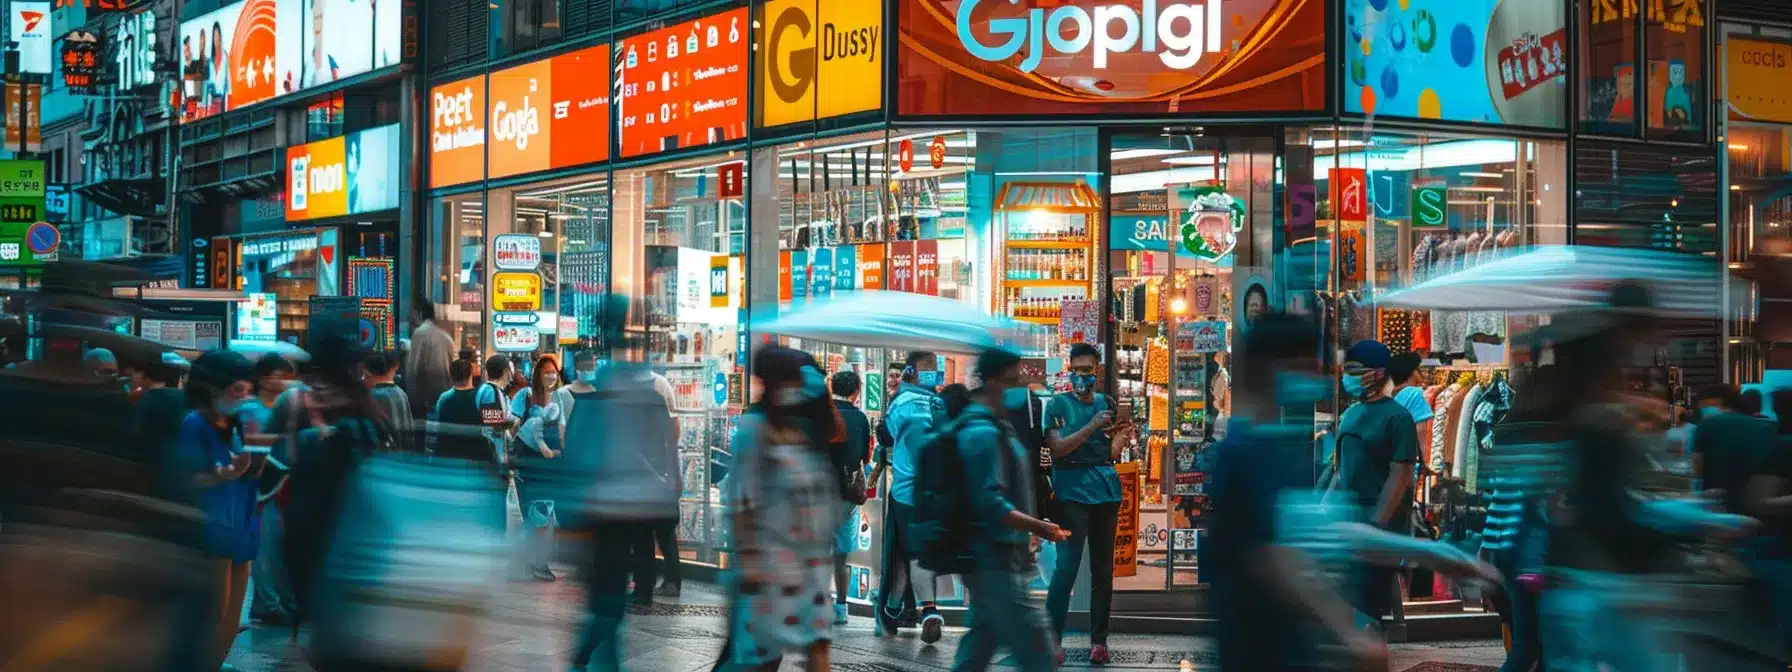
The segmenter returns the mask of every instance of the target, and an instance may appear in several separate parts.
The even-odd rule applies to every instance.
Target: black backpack
[[[916,459],[914,519],[909,524],[909,552],[921,567],[939,574],[963,574],[973,570],[975,560],[970,551],[975,534],[964,485],[964,465],[956,442],[959,431],[976,423],[994,423],[1001,432],[1003,440],[1013,439],[1010,431],[987,414],[970,412],[951,419],[923,440]],[[1013,473],[1009,450],[998,450],[1002,457],[1004,473]]]

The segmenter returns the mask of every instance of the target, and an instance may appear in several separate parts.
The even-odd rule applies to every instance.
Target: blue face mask
[[[578,370],[576,373],[576,378],[581,381],[588,383],[594,383],[597,378],[597,372],[594,368],[590,370]]]
[[[1344,390],[1350,397],[1357,398],[1363,397],[1367,391],[1364,382],[1360,376],[1346,375],[1342,379]]]
[[[936,370],[929,371],[916,371],[916,384],[922,387],[930,389],[938,389],[943,383],[943,372]]]
[[[1010,410],[1023,410],[1030,399],[1030,394],[1027,388],[1023,387],[1011,387],[1006,390],[1003,397],[1003,403],[1004,407]]]
[[[1317,403],[1324,400],[1330,393],[1330,385],[1325,378],[1308,373],[1282,371],[1275,374],[1275,393],[1278,406],[1297,406]]]
[[[1073,374],[1071,377],[1072,386],[1074,391],[1079,394],[1085,394],[1091,392],[1094,388],[1097,382],[1097,376],[1094,374]]]

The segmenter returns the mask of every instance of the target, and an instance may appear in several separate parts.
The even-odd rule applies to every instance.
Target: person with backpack
[[[905,600],[904,592],[912,589],[917,607],[921,614],[921,640],[928,645],[937,642],[942,636],[944,621],[935,604],[937,592],[934,574],[911,560],[908,532],[915,502],[915,452],[945,420],[944,406],[938,394],[944,378],[936,353],[913,350],[906,358],[899,390],[889,404],[884,418],[893,439],[890,461],[892,476],[884,525],[884,555],[876,615],[875,632],[880,636],[894,636],[899,624],[897,618]]]
[[[827,597],[831,580],[832,538],[837,522],[841,480],[829,450],[830,439],[842,434],[834,407],[828,403],[826,379],[809,355],[790,348],[770,345],[755,354],[752,370],[762,383],[762,398],[753,411],[743,416],[732,441],[735,461],[727,486],[732,507],[736,558],[728,647],[723,658],[735,669],[775,671],[788,652],[805,651],[808,671],[829,670],[830,612]]]
[[[845,513],[834,534],[834,625],[844,625],[847,621],[847,597],[850,577],[846,558],[857,546],[859,517],[857,508],[867,502],[866,468],[869,456],[871,429],[869,419],[856,403],[863,383],[856,372],[844,369],[833,374],[830,383],[835,411],[840,415],[843,427],[843,438],[829,446],[834,467],[839,474]]]
[[[439,456],[468,460],[491,465],[495,469],[501,464],[502,444],[492,433],[507,430],[512,418],[496,387],[490,383],[476,384],[474,363],[466,359],[458,359],[450,364],[449,371],[453,386],[437,399],[430,414],[431,428],[429,439],[432,453]],[[507,365],[500,357],[493,359]]]
[[[1007,648],[1024,672],[1045,672],[1055,669],[1053,636],[1046,616],[1030,603],[1025,570],[1030,562],[1029,535],[1057,543],[1069,538],[1068,530],[1033,516],[1035,501],[1031,490],[1034,455],[1021,443],[1009,417],[1008,391],[1019,386],[1021,356],[1005,349],[992,349],[980,354],[974,370],[983,385],[972,394],[972,403],[918,447],[916,459],[916,507],[912,533],[919,564],[935,572],[960,574],[968,592],[970,630],[961,641],[952,668],[953,672],[979,672],[989,669],[999,648]]]
[[[1052,480],[1056,497],[1054,518],[1071,531],[1068,543],[1058,547],[1046,602],[1056,636],[1061,643],[1073,586],[1076,582],[1085,548],[1090,558],[1091,663],[1104,665],[1111,659],[1107,647],[1113,583],[1113,547],[1122,493],[1114,463],[1130,441],[1131,433],[1115,423],[1115,411],[1110,398],[1095,391],[1101,359],[1100,351],[1086,342],[1072,345],[1067,362],[1073,391],[1054,396],[1046,406],[1044,422],[1053,460]]]

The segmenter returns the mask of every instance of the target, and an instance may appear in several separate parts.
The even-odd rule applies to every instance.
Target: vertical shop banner
[[[485,171],[486,113],[486,79],[481,76],[445,84],[431,89],[431,109],[429,157],[429,185],[434,188],[482,180]]]
[[[14,0],[10,3],[9,20],[9,38],[16,46],[18,54],[18,68],[20,73],[51,75],[53,63],[53,50],[51,2]]]
[[[857,289],[858,275],[857,254],[858,246],[848,245],[835,248],[834,253],[834,269],[835,289],[841,291],[849,291]]]
[[[748,8],[739,8],[624,39],[619,42],[613,95],[622,157],[633,157],[736,140],[744,137],[747,118],[748,63],[750,18]]]
[[[793,250],[788,253],[790,257],[790,274],[791,300],[793,304],[803,304],[810,296],[810,277],[809,250]]]
[[[915,243],[915,275],[916,293],[938,296],[939,292],[939,278],[940,274],[938,244],[938,240],[922,240]]]
[[[916,245],[914,241],[897,241],[889,244],[889,257],[887,263],[888,289],[893,291],[912,292],[916,291],[915,265]]]
[[[489,126],[489,178],[500,178],[552,169],[575,167],[609,158],[609,46],[600,45],[494,72],[490,75],[487,99]],[[556,133],[563,139],[555,143]]]
[[[333,296],[341,294],[341,269],[344,262],[344,254],[340,244],[340,234],[337,228],[332,227],[319,230],[317,234],[317,250],[318,260],[316,286],[316,295]]]
[[[887,248],[884,244],[879,243],[856,245],[857,265],[858,271],[857,275],[859,288],[867,290],[880,290],[886,288],[887,269],[885,265]]]
[[[779,285],[779,302],[788,302],[792,300],[792,254],[790,250],[779,251],[778,281]]]
[[[719,184],[718,197],[722,199],[732,199],[741,198],[744,193],[744,176],[745,162],[736,162],[722,165],[717,168],[717,179]]]
[[[1413,0],[1396,4],[1378,0],[1346,0],[1343,4],[1348,30],[1345,49],[1345,110],[1360,114],[1553,128],[1565,127],[1569,66],[1564,0]]]
[[[730,301],[730,285],[729,281],[730,265],[730,257],[723,255],[711,256],[709,267],[709,285],[710,307],[715,308],[727,308]]]
[[[1324,110],[1326,33],[1328,3],[1323,0],[1158,0],[1151,2],[1100,0],[1011,0],[1007,1],[901,0],[895,61],[900,116],[948,116],[1151,115]]]
[[[1366,232],[1368,228],[1364,221],[1340,221],[1338,225],[1337,245],[1338,263],[1344,280],[1353,281],[1361,281],[1365,279],[1369,253],[1367,246]]]
[[[1140,477],[1138,462],[1126,462],[1113,465],[1121,483],[1122,497],[1116,519],[1113,556],[1113,574],[1117,577],[1131,577],[1137,575],[1137,560],[1139,525]]]
[[[1727,90],[1723,96],[1733,119],[1771,123],[1792,124],[1792,80],[1792,43],[1745,38],[1732,35],[1725,38]]]
[[[1330,170],[1329,189],[1329,197],[1333,219],[1341,221],[1365,221],[1368,217],[1367,173],[1365,169],[1355,168],[1335,168]]]
[[[1653,135],[1667,134],[1681,137],[1704,130],[1709,106],[1706,79],[1706,11],[1711,3],[1707,0],[1656,0],[1647,4],[1643,35],[1646,60],[1646,82],[1648,131]]]
[[[833,272],[835,267],[834,262],[834,248],[815,248],[812,252],[810,278],[811,296],[820,299],[824,299],[830,296],[834,286]]]

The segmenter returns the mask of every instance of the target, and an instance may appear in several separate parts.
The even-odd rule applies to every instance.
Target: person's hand
[[[1043,522],[1043,527],[1038,537],[1046,541],[1061,542],[1068,540],[1070,536],[1070,532],[1068,530],[1050,522]]]
[[[1347,639],[1344,644],[1352,669],[1361,672],[1387,672],[1389,664],[1389,653],[1385,642],[1372,633],[1360,631]]]
[[[231,463],[215,467],[215,474],[222,480],[236,480],[246,473],[251,467],[253,458],[249,453],[238,453],[232,454]]]
[[[1112,411],[1102,411],[1095,416],[1092,423],[1097,429],[1105,429],[1113,422],[1114,414]]]
[[[552,459],[557,458],[561,452],[552,449],[543,447],[540,451],[545,458]]]

